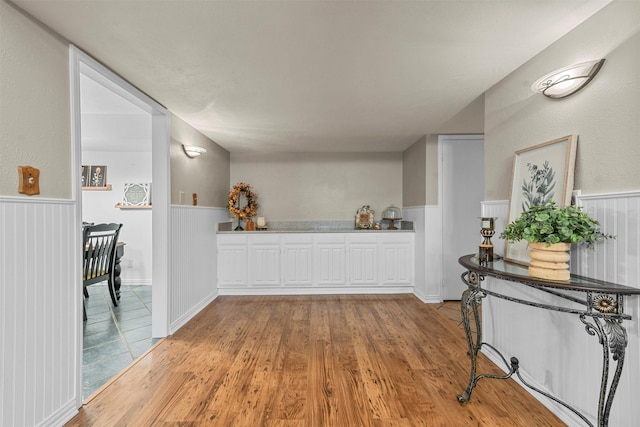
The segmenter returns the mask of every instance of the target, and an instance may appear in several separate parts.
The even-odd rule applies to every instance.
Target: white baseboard
[[[181,316],[174,322],[170,325],[169,331],[169,335],[170,335],[177,331],[202,310],[210,303],[216,299],[219,294],[216,292],[214,292],[198,304],[192,307],[189,311],[185,313]]]

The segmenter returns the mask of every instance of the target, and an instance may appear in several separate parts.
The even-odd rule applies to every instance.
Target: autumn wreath
[[[249,185],[245,183],[238,183],[233,187],[229,193],[228,209],[232,216],[236,218],[249,218],[255,216],[257,213],[258,206],[256,198],[257,198],[256,194],[252,192]],[[242,193],[246,196],[247,204],[244,206],[239,206],[240,197]]]

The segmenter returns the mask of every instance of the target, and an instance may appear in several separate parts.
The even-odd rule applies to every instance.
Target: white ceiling
[[[175,0],[123,1],[105,0],[17,0],[13,2],[135,85],[230,152],[265,151],[336,152],[381,151],[402,151],[425,134],[432,133],[482,93],[607,4],[611,0],[578,0],[308,1],[255,1]]]
[[[83,151],[136,152],[151,152],[152,146],[151,132],[152,132],[151,114],[143,110],[85,74],[80,74],[81,136]]]

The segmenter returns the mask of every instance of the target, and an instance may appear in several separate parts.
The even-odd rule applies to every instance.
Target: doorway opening
[[[124,224],[120,240],[125,243],[121,269],[124,281],[118,309],[113,306],[105,285],[91,285],[89,303],[98,305],[106,300],[108,310],[102,309],[103,326],[109,324],[111,330],[96,334],[89,343],[98,347],[118,334],[122,346],[105,346],[88,359],[100,357],[105,360],[115,360],[115,354],[108,354],[124,347],[129,358],[141,355],[140,348],[148,344],[135,342],[165,337],[168,330],[168,301],[169,253],[169,115],[166,109],[108,69],[72,45],[70,49],[71,65],[73,160],[77,174],[75,196],[77,207],[78,228],[82,228],[82,221],[98,223],[115,222]],[[116,203],[122,203],[125,183],[150,183],[151,206],[130,212],[121,209]],[[77,345],[77,406],[81,407],[83,398],[83,354],[85,332],[94,332],[100,322],[84,323],[80,311],[78,319]],[[83,190],[81,172],[83,166],[107,166],[104,183],[112,185],[108,188]],[[99,108],[90,96],[101,92],[103,103]],[[137,306],[137,314],[130,310],[134,302]],[[87,310],[88,318],[94,307],[88,306]],[[140,144],[138,148],[130,149],[135,143]]]
[[[151,184],[152,177],[151,140],[151,114],[141,109],[81,71],[80,77],[82,188],[82,224],[122,223],[118,244],[117,278],[118,295],[117,306],[113,303],[106,282],[88,287],[84,305],[87,317],[83,324],[83,399],[87,398],[153,345],[151,334],[152,292],[152,214],[148,198],[136,201],[125,200],[123,191],[135,183],[143,189]],[[100,171],[98,180],[94,171]]]

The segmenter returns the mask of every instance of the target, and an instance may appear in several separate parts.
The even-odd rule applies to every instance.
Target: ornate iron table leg
[[[466,402],[470,399],[471,393],[477,381],[476,376],[476,368],[477,354],[482,345],[482,333],[478,310],[478,301],[480,290],[478,286],[478,281],[481,280],[476,273],[471,272],[467,272],[462,275],[462,280],[469,288],[463,292],[461,299],[461,309],[464,327],[467,339],[469,349],[468,354],[471,360],[470,376],[467,388],[457,398],[459,402]],[[470,307],[473,313],[476,329],[476,335],[474,343],[473,331],[471,330]]]
[[[601,381],[598,409],[598,427],[604,427],[608,426],[608,422],[614,397],[619,383],[623,367],[626,348],[628,341],[626,330],[622,325],[622,319],[610,318],[601,319],[596,317],[592,317],[593,323],[587,321],[585,315],[580,315],[580,320],[586,325],[585,329],[589,335],[598,336],[601,345],[603,349],[603,361]],[[607,389],[609,371],[610,353],[616,363],[616,367],[608,392]]]

